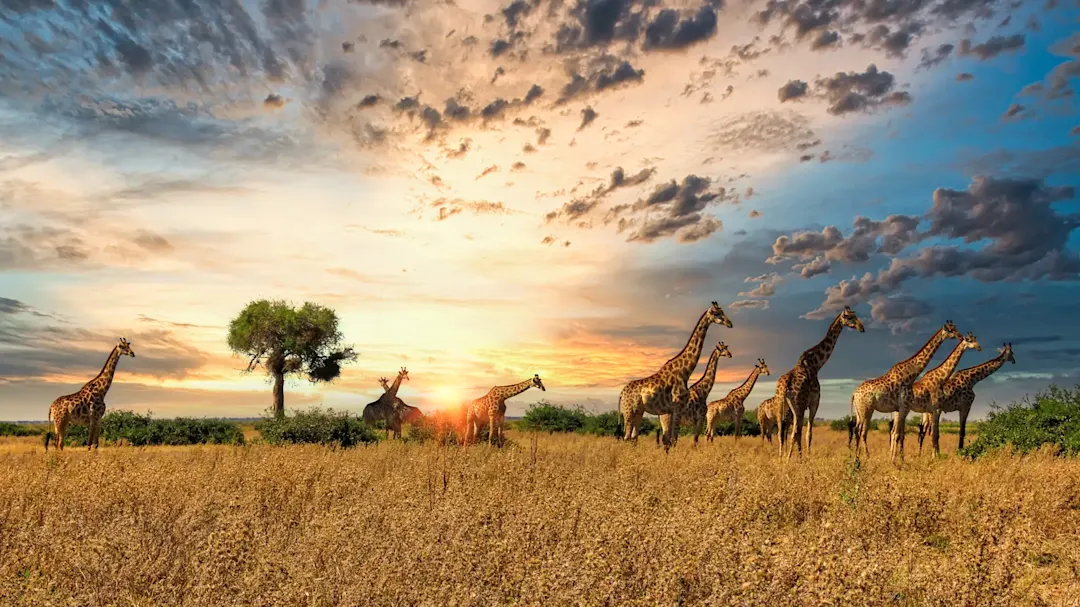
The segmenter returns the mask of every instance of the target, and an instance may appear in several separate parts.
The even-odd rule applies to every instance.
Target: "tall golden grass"
[[[608,438],[510,433],[513,444],[501,450],[390,443],[341,451],[312,446],[109,448],[43,454],[39,441],[8,439],[0,448],[0,605],[101,606],[555,605],[1076,605],[1080,591],[1080,462],[1038,454],[1024,458],[1002,455],[971,463],[955,457],[910,457],[900,469],[887,464],[887,436],[872,433],[873,459],[854,469],[843,434],[822,429],[815,433],[814,456],[783,465],[760,440],[723,437],[711,445],[682,441],[667,457],[649,440],[634,447]]]

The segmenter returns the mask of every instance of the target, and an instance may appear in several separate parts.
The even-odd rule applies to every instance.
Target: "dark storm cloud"
[[[871,318],[889,327],[891,333],[896,334],[906,333],[914,328],[922,318],[934,311],[934,307],[927,302],[905,295],[896,295],[888,297],[877,297],[870,301],[871,309]]]
[[[552,48],[556,53],[605,45],[615,41],[634,42],[640,37],[643,27],[644,15],[636,0],[579,0],[569,11],[569,20],[561,25],[556,33]]]
[[[1000,36],[994,36],[982,43],[974,44],[968,39],[962,40],[957,53],[962,56],[975,56],[981,60],[988,60],[1006,52],[1011,52],[1024,48],[1026,39],[1024,34],[1016,34],[1008,37]]]
[[[819,309],[811,313],[819,317],[827,315],[842,306],[895,292],[906,281],[914,278],[947,277],[968,277],[981,282],[1040,280],[1069,281],[1080,278],[1080,256],[1067,246],[1069,239],[1080,223],[1080,214],[1062,214],[1053,208],[1053,204],[1074,199],[1074,188],[1047,186],[1041,179],[997,179],[990,177],[976,177],[965,191],[940,188],[933,193],[933,205],[926,215],[930,227],[911,243],[926,238],[961,241],[966,245],[980,245],[976,248],[957,245],[939,245],[921,249],[909,257],[893,257],[889,265],[875,275],[868,272],[862,277],[842,281],[826,290],[826,300]]]

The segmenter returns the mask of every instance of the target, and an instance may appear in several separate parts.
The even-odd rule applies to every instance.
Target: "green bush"
[[[358,417],[350,415],[346,412],[336,412],[332,409],[323,410],[317,407],[313,407],[306,411],[297,411],[281,418],[265,418],[256,425],[264,441],[277,445],[289,443],[334,445],[346,448],[362,443],[367,444],[378,442],[378,435]]]
[[[741,425],[742,436],[761,436],[761,429],[756,416],[756,409],[754,410],[744,410],[743,419]],[[735,426],[734,422],[726,421],[719,421],[714,424],[714,435],[719,436],[733,436],[735,433]],[[685,424],[682,428],[681,427],[680,435],[692,434],[692,426],[687,433]],[[706,434],[703,427],[702,435]]]
[[[852,419],[853,415],[847,415],[842,418],[830,421],[829,426],[832,430],[846,433],[848,429],[848,420]],[[879,419],[870,418],[870,431],[877,431],[883,422]],[[921,417],[921,414],[913,414],[918,416],[918,420],[909,415],[907,423],[907,426],[915,425]],[[887,422],[885,422],[886,427],[885,429],[887,432]]]
[[[41,435],[45,432],[45,428],[36,427],[32,427],[6,422],[0,422],[0,436],[9,436],[20,437]]]
[[[1004,408],[994,407],[987,420],[980,425],[977,439],[960,451],[961,455],[972,458],[979,457],[995,450],[1008,447],[1015,452],[1026,453],[1039,449],[1043,445],[1054,445],[1057,455],[1075,455],[1080,453],[1080,386],[1070,390],[1051,385],[1045,393],[1037,393],[1033,402],[1026,399],[1019,403],[1014,403]]]
[[[589,415],[579,406],[573,409],[554,405],[545,400],[541,400],[529,407],[520,425],[523,430],[536,431],[545,431],[549,433],[560,432],[575,432],[584,430]]]
[[[115,443],[123,439],[132,446],[165,445],[218,444],[241,445],[245,443],[243,434],[238,425],[232,422],[216,419],[177,418],[171,419],[154,419],[149,414],[142,415],[129,411],[109,411],[102,418],[101,439],[103,443]],[[65,445],[86,446],[89,430],[85,425],[68,426],[68,433],[65,437]]]

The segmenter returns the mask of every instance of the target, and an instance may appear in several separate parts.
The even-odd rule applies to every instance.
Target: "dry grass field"
[[[857,469],[851,465],[844,435],[821,428],[814,457],[784,465],[756,438],[693,447],[684,438],[668,457],[647,440],[636,448],[605,438],[511,433],[512,445],[500,450],[391,443],[340,451],[312,446],[105,448],[94,455],[80,449],[43,455],[39,439],[4,439],[0,451],[0,605],[78,606],[570,605],[1078,605],[1080,594],[1080,462],[1047,456],[995,456],[973,463],[954,457],[914,457],[910,439],[908,461],[899,470],[887,464],[887,436],[872,433],[873,460]]]

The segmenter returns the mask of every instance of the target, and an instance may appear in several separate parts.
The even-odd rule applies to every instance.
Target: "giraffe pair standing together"
[[[373,425],[378,421],[384,421],[389,438],[401,438],[403,422],[413,424],[420,420],[423,416],[419,409],[407,404],[397,396],[402,380],[409,380],[408,371],[402,366],[392,386],[385,377],[378,379],[385,392],[377,400],[365,406],[362,413],[362,420],[369,425]]]

